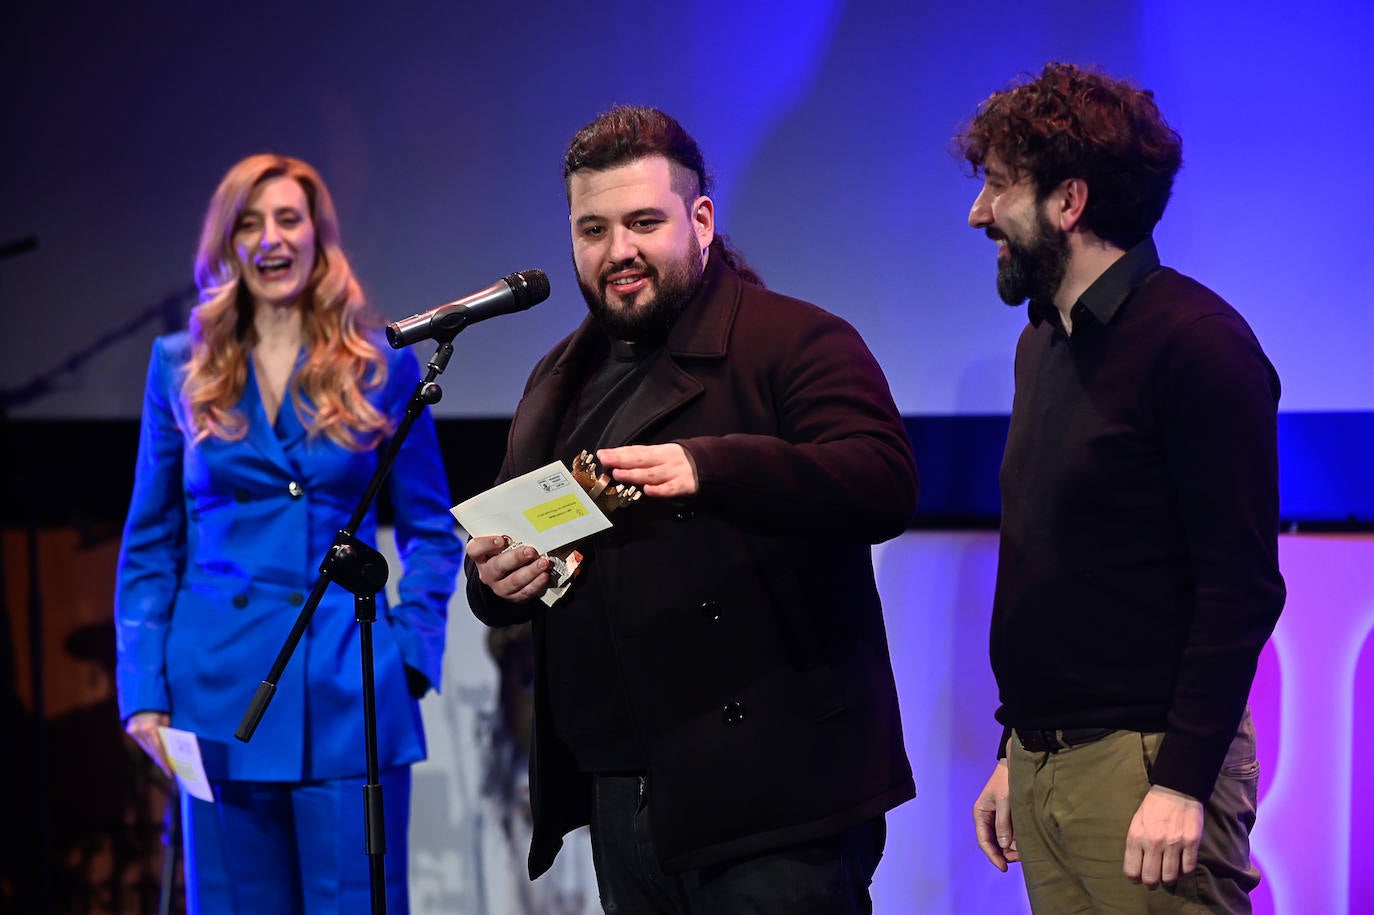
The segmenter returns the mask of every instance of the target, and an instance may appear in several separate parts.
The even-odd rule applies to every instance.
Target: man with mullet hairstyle
[[[501,481],[588,449],[615,480],[641,488],[645,497],[612,515],[614,526],[577,545],[585,560],[569,591],[550,607],[540,600],[550,585],[549,559],[502,536],[475,536],[468,545],[468,597],[475,614],[490,626],[532,621],[536,654],[534,739],[529,770],[534,827],[529,863],[532,878],[548,869],[567,831],[590,822],[595,867],[604,910],[639,913],[856,913],[872,911],[868,887],[885,841],[885,812],[914,795],[869,547],[903,532],[916,501],[916,477],[910,446],[883,374],[859,335],[844,321],[812,305],[768,291],[719,236],[701,151],[676,121],[653,108],[616,107],[575,135],[564,160],[574,264],[591,315],[536,365],[512,423]]]

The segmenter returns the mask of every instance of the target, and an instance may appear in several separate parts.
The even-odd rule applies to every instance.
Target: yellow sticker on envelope
[[[538,504],[524,511],[523,515],[536,530],[542,533],[560,525],[586,516],[588,511],[572,493]]]

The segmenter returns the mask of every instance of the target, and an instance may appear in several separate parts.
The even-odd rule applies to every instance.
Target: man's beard
[[[1041,211],[1037,211],[1036,232],[1028,243],[1020,243],[1005,234],[1007,256],[999,261],[997,279],[998,294],[1008,306],[1017,306],[1029,299],[1036,302],[1051,303],[1063,281],[1069,258],[1067,234],[1053,226]]]
[[[610,266],[598,281],[599,288],[590,287],[578,273],[578,284],[591,313],[608,335],[615,339],[655,345],[664,341],[676,320],[699,288],[704,270],[700,250],[692,238],[683,257],[669,264],[661,271],[646,263],[620,263]],[[646,304],[611,306],[606,288],[606,276],[630,266],[645,270],[651,278],[654,298]]]

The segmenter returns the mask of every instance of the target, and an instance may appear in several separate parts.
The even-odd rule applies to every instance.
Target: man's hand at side
[[[1008,764],[1004,758],[998,763],[972,809],[976,835],[980,847],[990,862],[1002,872],[1008,871],[1008,863],[1019,861],[1010,809]]]
[[[1128,830],[1123,867],[1125,875],[1132,881],[1153,888],[1162,883],[1171,884],[1183,875],[1195,870],[1203,827],[1203,805],[1197,799],[1177,791],[1157,785],[1150,788],[1133,817]]]

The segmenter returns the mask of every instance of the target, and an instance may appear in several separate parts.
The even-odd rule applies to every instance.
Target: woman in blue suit
[[[117,572],[118,696],[127,731],[165,770],[168,763],[157,728],[168,725],[196,733],[216,798],[213,805],[183,799],[188,909],[209,913],[370,912],[362,804],[365,767],[359,634],[351,593],[331,585],[316,612],[252,741],[241,743],[232,734],[293,624],[336,532],[345,525],[420,377],[414,356],[387,348],[340,246],[338,223],[329,193],[314,168],[296,159],[258,154],[231,167],[209,203],[197,254],[196,278],[202,295],[188,330],[155,341],[147,382],[135,483]],[[403,573],[395,606],[379,594],[374,638],[379,754],[385,803],[388,910],[405,913],[410,766],[426,752],[417,698],[439,680],[447,607],[461,556],[432,418],[427,411],[413,427],[387,479]],[[360,540],[376,543],[375,512],[356,532]]]

